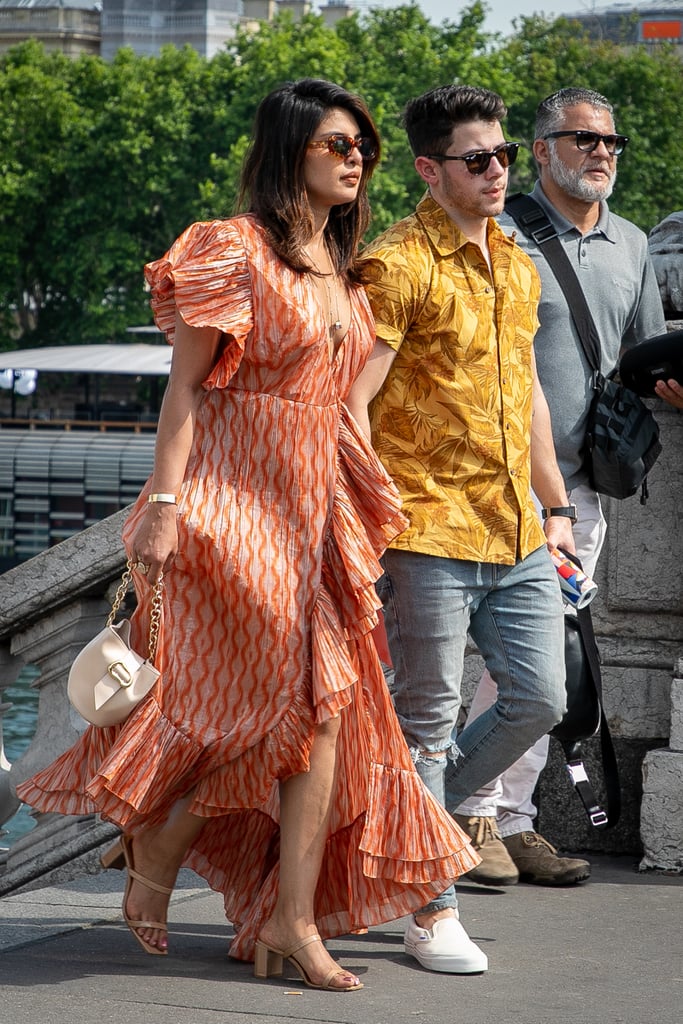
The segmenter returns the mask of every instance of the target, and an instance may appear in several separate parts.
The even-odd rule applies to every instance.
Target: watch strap
[[[569,506],[548,507],[544,507],[541,514],[544,521],[551,517],[564,517],[569,518],[572,522],[576,522],[578,517],[576,505],[567,505]]]

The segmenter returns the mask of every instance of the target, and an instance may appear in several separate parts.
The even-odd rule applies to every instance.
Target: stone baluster
[[[0,809],[6,808],[0,823],[6,822],[17,805],[15,786],[54,760],[78,739],[86,725],[70,706],[66,694],[67,674],[76,654],[103,626],[126,559],[119,536],[128,509],[117,514],[0,576],[0,667],[3,671],[3,686],[16,679],[23,664],[35,665],[40,674],[33,684],[39,689],[38,717],[35,735],[29,747],[13,765],[0,766]],[[55,882],[97,869],[99,847],[117,832],[113,825],[101,822],[95,815],[69,816],[35,813],[36,827],[13,843],[7,856],[0,863],[0,894]]]
[[[108,612],[108,605],[100,598],[75,602],[38,621],[12,639],[12,650],[20,660],[35,665],[40,673],[33,685],[39,688],[38,717],[33,741],[27,750],[10,768],[10,780],[13,792],[18,784],[52,762],[78,739],[86,724],[68,703],[66,686],[69,669],[76,655],[102,626]],[[6,882],[11,875],[14,884],[22,876],[33,877],[38,870],[41,876],[74,858],[73,839],[79,844],[83,830],[94,823],[94,815],[71,817],[33,812],[36,827],[12,845],[6,864]]]
[[[3,718],[11,709],[12,705],[3,701],[2,697],[5,690],[11,687],[16,683],[22,667],[21,661],[13,656],[10,650],[10,644],[6,642],[0,645],[0,828],[14,815],[20,806],[20,802],[13,791],[10,781],[10,773],[11,765],[7,758],[4,745],[3,732]],[[4,860],[4,852],[0,850],[0,871]],[[2,834],[0,830],[0,842]]]
[[[643,795],[641,807],[641,835],[644,851],[644,855],[640,863],[641,870],[656,869],[678,873],[683,872],[683,657],[678,662],[671,693],[671,721],[669,747],[648,751],[643,764]]]

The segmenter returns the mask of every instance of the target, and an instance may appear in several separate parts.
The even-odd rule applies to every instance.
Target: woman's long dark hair
[[[357,196],[353,201],[332,207],[325,230],[325,238],[337,273],[347,273],[353,278],[357,250],[371,218],[366,186],[379,158],[379,136],[366,105],[358,96],[326,80],[308,78],[285,84],[271,92],[260,104],[256,114],[253,139],[242,168],[238,207],[256,215],[268,232],[270,242],[279,256],[295,270],[303,271],[312,270],[302,250],[313,234],[313,218],[304,181],[304,164],[307,148],[323,118],[332,108],[340,108],[348,112],[358,123],[361,135],[372,139],[376,146],[376,156],[363,162],[361,180]]]

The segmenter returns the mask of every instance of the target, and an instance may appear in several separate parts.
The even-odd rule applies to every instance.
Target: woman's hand
[[[166,573],[171,569],[178,549],[178,536],[176,516],[176,504],[155,502],[148,505],[141,523],[133,538],[132,553],[133,561],[148,567],[146,571],[140,568],[152,587],[162,571]]]

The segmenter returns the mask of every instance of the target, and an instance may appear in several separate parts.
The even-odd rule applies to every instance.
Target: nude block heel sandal
[[[358,991],[364,987],[360,981],[353,985],[347,986],[333,985],[332,981],[340,976],[348,977],[350,973],[338,965],[328,972],[322,983],[314,983],[311,979],[302,963],[296,958],[295,954],[308,945],[314,942],[322,942],[320,935],[311,935],[286,950],[279,950],[269,947],[260,940],[256,940],[255,951],[254,976],[258,978],[266,978],[270,976],[280,977],[283,972],[283,963],[285,959],[293,966],[306,986],[315,989],[337,992],[349,992]]]

